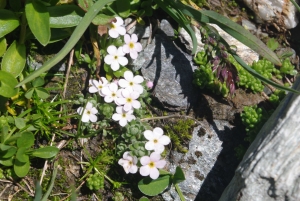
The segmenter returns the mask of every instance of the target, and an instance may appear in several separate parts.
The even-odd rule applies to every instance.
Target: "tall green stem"
[[[27,21],[25,12],[23,12],[21,19],[21,28],[19,42],[20,44],[24,44],[25,43],[26,35]]]

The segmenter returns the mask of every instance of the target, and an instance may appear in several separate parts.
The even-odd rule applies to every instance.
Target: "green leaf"
[[[18,44],[18,42],[14,41],[10,46],[6,52],[3,58],[1,68],[2,70],[10,73],[15,77],[19,76],[20,74],[23,70],[25,66],[26,60],[26,48],[24,44]]]
[[[34,200],[35,201],[41,201],[42,197],[42,188],[39,182],[40,181],[36,181],[35,191]]]
[[[96,25],[105,25],[111,23],[114,18],[116,17],[112,16],[109,16],[101,13],[96,16],[95,17],[92,21],[93,24]]]
[[[130,14],[130,2],[132,1],[126,0],[120,0],[122,1],[118,0],[120,1],[116,1],[117,11],[120,17],[125,18],[129,16]]]
[[[0,95],[6,97],[12,97],[18,94],[18,88],[15,88],[15,86],[18,82],[14,76],[8,72],[0,70]]]
[[[24,79],[24,80],[17,85],[17,87],[27,83],[37,77],[44,72],[50,69],[51,68],[64,58],[71,50],[74,47],[85,31],[90,24],[93,19],[102,8],[107,4],[114,1],[115,0],[102,0],[96,2],[91,9],[89,9],[76,28],[68,41],[62,49],[51,59],[44,63],[44,65]]]
[[[144,196],[140,198],[139,201],[148,201],[150,200],[146,197]]]
[[[2,144],[4,143],[0,143],[0,150],[5,151],[11,148],[13,146]]]
[[[49,43],[52,43],[57,42],[66,38],[70,36],[71,35],[73,30],[70,28],[66,28],[68,29],[51,29],[51,37]]]
[[[12,147],[12,145],[8,150],[4,151],[1,151],[0,154],[1,152],[0,158],[7,159],[5,158],[10,158],[17,152],[17,148],[16,147]]]
[[[30,163],[29,161],[25,163],[18,161],[20,160],[15,159],[14,162],[14,171],[19,178],[24,177],[28,174],[30,167]]]
[[[175,184],[177,184],[185,180],[185,177],[183,172],[181,168],[177,166],[176,169],[175,173],[173,177],[172,183]]]
[[[269,60],[273,63],[280,66],[281,64],[280,60],[278,58],[274,52],[272,51],[261,41],[247,30],[238,24],[225,17],[224,16],[213,11],[206,10],[202,10],[198,11],[191,7],[183,4],[179,2],[178,3],[173,2],[172,5],[178,7],[185,14],[191,17],[200,22],[205,23],[212,23],[216,24],[226,32],[247,46],[255,51],[263,57],[264,57]]]
[[[20,1],[10,1],[12,0],[8,1],[10,6],[12,9],[12,10],[16,12],[20,10],[22,6],[22,2]]]
[[[118,71],[113,71],[113,73],[117,78],[122,77],[123,77],[123,76],[126,70],[127,71],[129,70],[125,67],[121,67]]]
[[[63,28],[77,26],[81,20],[85,13],[84,11],[77,6],[75,5],[63,5],[59,6],[47,7],[50,17],[50,27],[53,28]]]
[[[1,164],[5,166],[12,166],[13,164],[13,157],[10,158],[1,160],[0,159],[0,164]]]
[[[20,147],[17,151],[16,155],[16,159],[23,163],[29,162],[29,157],[26,153],[27,149],[26,147]]]
[[[27,99],[31,99],[32,96],[34,91],[36,90],[33,88],[32,88],[30,89],[25,93],[25,96]]]
[[[17,143],[17,147],[22,148],[20,147],[30,148],[34,143],[34,139],[35,141],[34,135],[30,132],[23,132],[22,134],[21,132],[21,137],[18,138]]]
[[[33,156],[46,159],[48,158],[52,158],[52,157],[56,156],[56,155],[59,151],[60,150],[56,147],[51,146],[47,146],[47,147],[40,148],[36,150],[35,150],[30,154]]]
[[[138,187],[140,191],[146,195],[150,196],[154,196],[159,194],[160,193],[161,193],[169,186],[170,182],[170,175],[165,175],[161,177],[160,177],[155,180],[153,180],[149,177],[147,177],[143,179],[138,183]]]
[[[26,123],[24,119],[23,118],[15,117],[14,118],[16,127],[19,129],[21,129],[25,127],[26,125]]]
[[[275,38],[269,38],[267,42],[267,44],[268,48],[269,48],[273,51],[277,49],[279,45],[279,44],[276,40]]]
[[[46,99],[50,96],[49,92],[45,89],[41,87],[39,87],[35,89],[35,91],[38,97],[42,99]]]
[[[11,32],[19,26],[19,20],[17,16],[12,11],[4,9],[0,9],[0,17],[1,15],[0,22],[0,38],[1,38],[7,34]]]
[[[40,77],[36,78],[34,81],[33,79],[32,86],[35,87],[39,87],[44,85],[45,83],[44,79]]]
[[[27,21],[31,31],[36,38],[43,46],[47,45],[50,39],[50,34],[51,34],[50,30],[50,26],[49,13],[45,5],[40,2],[41,1],[35,0],[27,0],[26,2],[25,9]]]
[[[0,37],[0,57],[6,52],[7,44],[6,40],[3,36],[1,39]]]
[[[251,74],[255,77],[263,82],[271,85],[277,88],[278,89],[287,91],[292,92],[298,94],[300,94],[300,91],[295,90],[291,88],[285,87],[274,82],[266,78],[260,74],[258,73],[246,64],[238,55],[234,54],[232,54],[232,55],[239,64],[243,67]]]

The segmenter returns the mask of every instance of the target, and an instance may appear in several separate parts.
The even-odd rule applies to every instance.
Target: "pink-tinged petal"
[[[130,93],[130,97],[135,100],[140,96],[140,93],[133,91],[134,92]]]
[[[124,79],[120,79],[118,82],[119,86],[123,88],[125,88],[129,86],[129,82],[128,81]]]
[[[104,59],[104,62],[109,65],[112,64],[113,60],[114,62],[114,57],[111,55],[106,55]]]
[[[125,89],[123,91],[122,89],[122,94],[124,98],[130,97],[130,93],[129,90]]]
[[[162,136],[164,132],[161,128],[157,127],[153,129],[153,133],[155,133],[157,137]]]
[[[113,114],[112,117],[113,120],[118,121],[121,119],[121,115],[119,114]]]
[[[83,107],[79,107],[77,110],[77,113],[80,115],[82,115],[83,111],[84,113]]]
[[[150,157],[148,156],[144,156],[142,157],[141,157],[140,161],[142,165],[148,165],[151,161],[150,162]]]
[[[89,115],[85,114],[83,114],[82,117],[81,121],[84,122],[88,122],[90,119]]]
[[[128,118],[127,116],[127,121],[130,122],[135,119],[136,119],[134,115],[128,115],[127,113]]]
[[[105,96],[104,101],[107,103],[111,103],[114,99],[110,96]]]
[[[150,171],[150,177],[154,180],[158,178],[159,176],[159,172],[157,168],[151,168]]]
[[[145,149],[148,150],[154,150],[155,147],[153,141],[148,141],[145,145]]]
[[[125,27],[118,27],[117,30],[120,35],[125,35],[126,34],[126,30]]]
[[[163,152],[165,148],[164,149],[164,145],[160,144],[156,144],[154,150],[154,151],[158,153],[162,153]]]
[[[131,41],[135,43],[138,41],[138,38],[136,34],[132,34],[131,37]]]
[[[137,84],[138,85],[134,85],[133,88],[133,90],[139,93],[140,94],[142,94],[144,89],[142,86]]]
[[[163,145],[167,145],[171,142],[169,137],[164,135],[159,138],[159,143]]]
[[[94,86],[90,86],[92,87],[89,87],[89,91],[90,93],[94,93],[98,92],[98,88]]]
[[[129,168],[129,172],[133,174],[137,172],[138,169],[136,165],[132,165],[130,169]]]
[[[107,79],[104,77],[100,77],[102,78],[98,81],[101,82],[103,85],[107,85],[108,83]]]
[[[124,127],[125,125],[126,127],[127,121],[126,119],[125,119],[121,119],[119,122],[120,126]]]
[[[130,47],[129,46],[125,44],[125,45],[122,46],[123,52],[125,53],[129,53],[130,51]]]
[[[116,22],[113,24],[119,25],[119,26],[124,24],[124,22],[122,18],[117,16],[116,18],[115,16]]]
[[[127,65],[128,63],[128,59],[125,57],[118,57],[118,62],[123,66]]]
[[[145,80],[144,79],[142,76],[138,75],[136,75],[133,79],[134,83],[140,84],[141,83]]]
[[[155,166],[158,168],[162,168],[166,165],[166,161],[165,160],[162,160],[155,162]]]
[[[132,158],[129,153],[128,151],[127,151],[123,153],[123,158],[127,160],[130,160]]]
[[[137,109],[141,107],[141,103],[139,101],[135,100],[133,100],[132,104],[131,104],[133,108]],[[127,111],[128,111],[128,110],[127,109]]]
[[[133,73],[130,71],[126,71],[124,74],[124,78],[128,81],[132,81],[133,79]]]
[[[114,29],[110,29],[108,32],[110,37],[115,38],[117,38],[119,35],[118,31]]]
[[[136,59],[138,55],[136,51],[130,51],[130,56],[132,59]]]
[[[91,122],[96,122],[97,120],[97,116],[93,114],[90,114],[90,118],[89,116]]]
[[[128,160],[121,159],[119,159],[118,164],[122,166],[123,166],[123,163],[124,165],[127,161]]]
[[[98,110],[97,109],[93,107],[91,110],[92,115],[93,114],[97,114],[98,112]]]
[[[114,100],[116,101],[118,105],[124,105],[126,103],[126,99],[124,98],[118,98]]]
[[[160,157],[160,153],[154,152],[152,154],[151,152],[150,159],[150,160],[155,162],[160,160],[161,156]]]
[[[119,63],[118,62],[114,62],[111,64],[111,68],[113,71],[117,71],[120,67]]]
[[[117,51],[117,55],[120,56],[124,56],[125,54],[122,47],[119,47]]]
[[[134,47],[134,50],[138,52],[141,52],[142,50],[142,45],[140,43],[136,43]]]
[[[106,95],[106,96],[111,94],[111,90],[107,87],[103,87],[105,88],[102,88],[101,92],[105,95]]]
[[[118,89],[118,88],[117,84],[113,83],[112,82],[109,86],[109,88],[112,92],[116,92]]]
[[[123,107],[122,106],[118,106],[117,108],[116,106],[116,111],[118,114],[122,114],[123,112]]]
[[[148,176],[150,173],[150,169],[148,165],[140,167],[139,171],[142,176]]]
[[[123,107],[124,111],[126,111],[126,112],[132,109],[132,105],[127,103],[125,103]]]
[[[117,50],[116,46],[112,45],[111,45],[107,48],[107,52],[111,55],[115,55],[117,52]]]
[[[130,38],[129,34],[125,34],[124,37],[124,41],[126,44],[130,43]]]
[[[145,138],[150,141],[151,140],[153,140],[153,132],[149,130],[145,130],[147,131],[143,131],[145,132],[143,133]]]
[[[133,164],[137,164],[138,160],[136,156],[133,156]]]

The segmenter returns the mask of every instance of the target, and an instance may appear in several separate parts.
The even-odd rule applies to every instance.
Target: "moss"
[[[174,150],[184,153],[185,153],[188,151],[186,147],[184,146],[185,144],[187,145],[189,141],[192,137],[192,133],[193,125],[195,124],[193,120],[189,119],[185,120],[181,119],[182,120],[179,120],[170,125],[165,125],[164,128],[165,129],[167,134],[171,139]]]

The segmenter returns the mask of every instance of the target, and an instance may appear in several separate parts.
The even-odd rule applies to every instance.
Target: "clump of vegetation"
[[[192,132],[193,126],[195,123],[193,120],[189,119],[181,119],[177,121],[176,122],[175,124],[165,125],[164,128],[171,139],[173,147],[173,149],[183,153],[185,153],[188,151],[186,147],[184,147],[184,144],[187,144],[188,142],[192,137]]]

